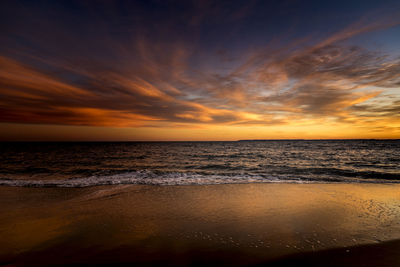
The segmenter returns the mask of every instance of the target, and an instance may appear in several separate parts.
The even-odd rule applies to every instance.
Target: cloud
[[[295,53],[260,66],[252,67],[255,72],[229,76],[213,75],[186,76],[186,69],[179,70],[181,63],[173,63],[174,59],[165,59],[170,70],[165,73],[163,64],[147,58],[148,65],[138,72],[108,70],[76,72],[84,78],[77,83],[51,76],[31,67],[5,57],[0,57],[1,99],[0,103],[2,112],[0,120],[4,122],[17,122],[126,127],[152,125],[156,122],[173,123],[194,123],[268,125],[272,123],[287,123],[291,115],[300,113],[308,116],[337,118],[342,119],[349,116],[356,116],[361,106],[350,108],[355,105],[378,96],[384,89],[398,86],[400,62],[387,60],[385,56],[370,52],[358,47],[329,46],[311,50],[307,53]],[[375,90],[362,90],[369,86],[374,86]],[[197,98],[192,98],[190,94],[197,94]]]
[[[209,107],[195,102],[178,98],[182,93],[171,84],[166,82],[161,83],[156,74],[150,82],[136,75],[125,76],[119,73],[107,72],[85,74],[85,86],[80,87],[65,81],[51,77],[35,69],[23,65],[11,59],[2,56],[0,62],[1,94],[0,107],[1,112],[0,120],[4,122],[42,123],[76,125],[109,126],[125,127],[132,126],[145,126],[156,121],[175,123],[226,123],[234,121],[239,121],[246,118],[245,113]]]
[[[398,21],[391,19],[370,23],[361,20],[321,40],[308,36],[302,36],[285,44],[279,36],[262,47],[246,47],[238,54],[232,49],[212,51],[206,42],[198,44],[199,27],[217,14],[226,14],[225,23],[241,20],[251,14],[253,2],[242,8],[226,3],[229,7],[226,11],[223,5],[203,1],[205,12],[200,12],[182,31],[194,30],[191,38],[181,37],[170,29],[176,27],[176,21],[159,25],[160,31],[155,37],[139,27],[122,27],[123,39],[106,24],[81,25],[83,32],[90,32],[89,36],[80,35],[59,25],[63,29],[50,36],[51,26],[37,36],[34,31],[27,33],[15,33],[19,38],[36,42],[34,46],[19,46],[15,49],[0,50],[0,122],[130,127],[190,125],[216,124],[227,125],[266,125],[289,124],[300,119],[325,119],[345,123],[357,122],[362,123],[374,116],[390,120],[397,116],[399,95],[395,94],[391,102],[383,97],[386,90],[400,87],[400,59],[352,45],[347,44],[343,41],[356,35],[397,25]],[[384,100],[384,104],[371,104],[372,100]],[[183,15],[177,21],[185,20],[188,16]],[[169,32],[174,38],[166,38]],[[91,31],[93,25],[100,27]]]
[[[351,109],[357,116],[364,117],[376,117],[380,118],[384,117],[391,118],[395,118],[399,119],[400,117],[400,100],[396,100],[394,101],[388,101],[384,103],[378,103],[360,104],[352,106]]]

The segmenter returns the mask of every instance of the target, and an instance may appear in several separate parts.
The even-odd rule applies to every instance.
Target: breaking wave
[[[343,177],[339,179],[335,178],[323,178],[319,177],[314,179],[309,177],[303,178],[279,177],[265,177],[254,175],[208,175],[192,173],[171,172],[159,173],[148,171],[136,171],[126,173],[110,175],[84,177],[55,180],[34,180],[20,179],[0,178],[0,186],[29,187],[54,187],[75,188],[96,186],[113,185],[140,184],[138,185],[205,185],[228,184],[268,183],[400,183],[398,180],[382,179],[363,179],[353,178],[343,179]]]

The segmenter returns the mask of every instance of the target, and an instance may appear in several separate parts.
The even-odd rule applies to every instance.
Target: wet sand
[[[82,188],[34,188],[0,187],[0,263],[16,265],[71,264],[80,263],[158,265],[228,265],[235,266],[265,264],[282,267],[286,263],[307,266],[399,266],[400,230],[400,185],[348,184],[238,184],[233,185],[185,186],[147,186],[135,185]]]

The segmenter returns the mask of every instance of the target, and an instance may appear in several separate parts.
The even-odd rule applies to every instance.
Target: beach
[[[28,265],[73,264],[83,263],[132,265],[224,265],[237,266],[267,264],[272,266],[290,263],[319,266],[331,266],[335,264],[367,266],[399,266],[400,256],[397,252],[400,244],[400,184],[346,184],[312,183],[306,184],[274,183],[254,184],[191,185],[171,186],[137,185],[98,186],[81,188],[54,188],[0,187],[0,201],[2,208],[0,212],[0,263],[13,266]]]

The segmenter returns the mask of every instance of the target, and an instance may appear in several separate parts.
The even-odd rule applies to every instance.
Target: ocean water
[[[101,185],[130,184],[171,185],[257,183],[400,183],[400,140],[281,140],[277,141],[192,142],[59,142],[44,143],[40,142],[0,143],[0,185],[11,186],[42,187],[81,187]]]

